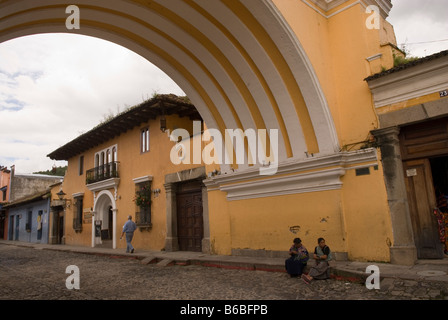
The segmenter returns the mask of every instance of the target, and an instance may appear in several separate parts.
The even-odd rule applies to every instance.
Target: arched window
[[[117,151],[116,147],[113,147],[112,152],[112,162],[116,162],[117,160]]]
[[[148,152],[150,148],[149,147],[149,128],[143,128],[145,129],[141,129],[141,153],[143,153]]]

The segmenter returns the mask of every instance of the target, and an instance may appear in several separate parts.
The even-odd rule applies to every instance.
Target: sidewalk
[[[42,244],[14,241],[0,240],[0,245],[10,245],[45,250],[52,250],[87,254],[104,255],[119,258],[132,258],[137,259],[144,264],[154,263],[160,266],[181,265],[187,265],[194,264],[209,267],[216,267],[260,271],[285,272],[284,263],[286,258],[262,258],[238,256],[212,255],[196,252],[189,252],[179,251],[175,252],[153,251],[141,251],[137,249],[133,254],[125,253],[124,249],[96,248],[80,246]],[[414,266],[404,266],[385,263],[348,261],[334,261],[332,265],[332,277],[353,281],[364,281],[370,275],[366,273],[366,268],[370,265],[375,265],[379,267],[381,280],[389,278],[396,279],[426,281],[448,282],[448,258],[438,260],[418,260]],[[312,260],[307,265],[313,265]]]

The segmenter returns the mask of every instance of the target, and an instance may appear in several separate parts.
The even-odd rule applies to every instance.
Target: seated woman
[[[291,257],[285,261],[285,268],[288,274],[292,277],[297,277],[302,275],[302,270],[306,265],[309,258],[309,254],[306,248],[303,246],[300,238],[296,238],[293,240],[293,244],[289,251]]]
[[[322,238],[318,238],[318,246],[316,246],[314,253],[314,258],[316,261],[316,266],[312,267],[308,275],[302,274],[302,278],[307,284],[314,279],[321,280],[330,278],[330,267],[328,261],[332,260],[332,257],[330,249],[325,243],[325,240]]]

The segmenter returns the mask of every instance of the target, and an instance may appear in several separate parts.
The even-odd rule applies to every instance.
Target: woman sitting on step
[[[316,246],[314,253],[314,258],[316,261],[316,266],[312,267],[308,275],[302,274],[302,278],[307,284],[314,279],[318,280],[322,280],[330,278],[330,267],[328,261],[332,260],[332,255],[329,247],[325,243],[324,238],[318,238],[318,246]]]
[[[293,240],[293,244],[289,251],[291,257],[285,261],[285,268],[288,274],[292,277],[299,277],[302,275],[302,271],[305,267],[309,258],[309,254],[306,248],[303,246],[300,238],[296,238]]]

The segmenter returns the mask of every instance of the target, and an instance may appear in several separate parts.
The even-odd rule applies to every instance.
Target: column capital
[[[177,187],[175,183],[166,183],[164,184],[165,192],[168,193],[172,193],[176,192],[177,188]]]
[[[400,127],[396,126],[392,127],[389,127],[380,129],[372,130],[371,132],[375,138],[376,138],[381,141],[385,142],[393,140],[396,140],[398,143],[398,136],[400,133]]]

